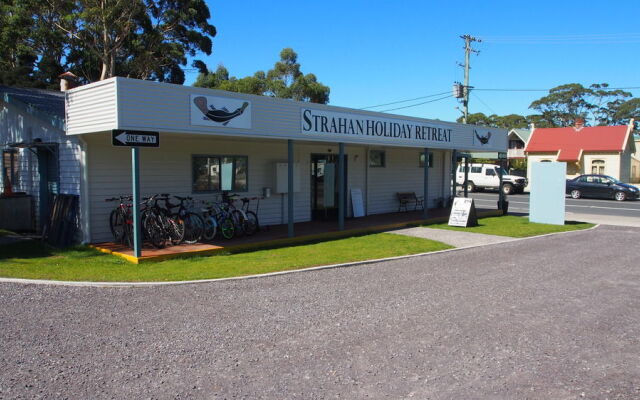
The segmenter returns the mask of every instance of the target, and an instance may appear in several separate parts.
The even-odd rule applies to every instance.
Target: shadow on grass
[[[20,240],[15,242],[0,245],[0,260],[9,259],[29,259],[58,256],[62,256],[75,258],[86,257],[104,256],[107,255],[85,246],[79,245],[61,249],[54,248],[39,240]]]

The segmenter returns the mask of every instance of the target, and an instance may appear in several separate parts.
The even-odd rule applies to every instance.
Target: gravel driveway
[[[640,399],[640,274],[636,252],[640,228],[601,227],[591,230],[381,263],[238,281],[150,288],[93,288],[11,284],[0,284],[0,398],[141,399],[319,399],[323,398],[372,399]]]

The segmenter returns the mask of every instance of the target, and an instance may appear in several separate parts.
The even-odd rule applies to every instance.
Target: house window
[[[424,168],[424,152],[421,152],[419,155],[419,166],[420,168]],[[429,168],[433,168],[433,153],[429,152],[429,157],[428,164]]]
[[[591,164],[591,168],[592,174],[604,174],[605,172],[605,161],[603,160],[593,160]]]
[[[509,143],[509,149],[520,149],[524,148],[524,143],[520,140],[510,140]]]
[[[229,156],[207,155],[194,155],[192,158],[192,191],[203,193],[221,191],[238,191],[242,192],[248,190],[248,156]]]
[[[11,185],[14,190],[17,184],[18,176],[18,154],[17,150],[13,149],[7,149],[2,151],[2,166],[1,170],[2,174],[2,181],[4,186]]]
[[[386,158],[385,151],[381,150],[370,150],[369,155],[369,166],[372,167],[385,167],[386,165]]]

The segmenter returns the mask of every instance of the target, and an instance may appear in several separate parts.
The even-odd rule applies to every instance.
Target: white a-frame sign
[[[472,198],[455,197],[452,207],[448,224],[448,225],[453,226],[466,227],[477,226],[477,216],[474,202]]]

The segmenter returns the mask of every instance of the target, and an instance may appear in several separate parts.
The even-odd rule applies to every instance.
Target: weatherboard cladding
[[[261,196],[263,187],[275,187],[276,163],[287,161],[287,147],[282,142],[270,141],[243,141],[190,135],[187,141],[182,134],[165,134],[160,149],[140,149],[141,164],[141,192],[143,196],[166,192],[178,195],[189,195],[202,200],[214,200],[220,193],[192,193],[192,158],[193,154],[243,155],[248,157],[248,192],[239,192],[243,196]],[[106,198],[131,193],[130,150],[114,147],[101,135],[87,135],[89,199],[91,234],[91,242],[107,241],[111,239],[108,223],[109,212],[114,208],[114,202],[105,202]],[[268,225],[287,223],[286,197],[274,193],[271,198],[260,201],[259,216],[261,224]],[[349,158],[348,179],[349,186],[364,189],[365,161],[365,149],[361,146],[345,146]],[[311,188],[310,175],[302,173],[300,192],[295,193],[295,221],[306,221],[310,220]],[[310,154],[315,153],[327,153],[328,148],[337,153],[337,147],[317,144],[300,144],[295,147],[295,162],[300,164],[301,171],[310,171]],[[398,205],[389,203],[389,211],[394,211],[393,207]],[[404,186],[409,189],[411,182]]]
[[[243,155],[248,157],[248,192],[240,192],[242,196],[261,196],[263,187],[275,188],[276,163],[287,162],[287,147],[285,143],[269,140],[243,140],[195,135],[189,135],[187,141],[181,134],[164,134],[160,149],[140,149],[141,163],[141,191],[143,196],[158,193],[167,192],[178,195],[190,195],[202,200],[213,200],[220,194],[192,193],[192,161],[193,154]],[[419,149],[396,148],[386,150],[387,168],[367,168],[367,146],[347,145],[345,149],[348,161],[347,175],[348,199],[347,216],[351,216],[350,189],[358,188],[369,195],[363,198],[367,214],[395,212],[398,206],[396,192],[414,191],[421,196],[422,190],[423,169],[418,166]],[[125,148],[112,147],[105,135],[86,135],[87,148],[88,197],[90,213],[91,236],[90,240],[94,242],[107,241],[111,239],[108,223],[109,212],[114,208],[114,202],[105,202],[106,198],[131,192],[130,152]],[[338,153],[338,146],[334,144],[306,143],[294,145],[294,158],[302,170],[300,191],[295,193],[295,222],[311,220],[311,179],[310,174],[312,154]],[[287,222],[286,195],[273,193],[271,197],[260,201],[259,218],[262,225],[275,225]],[[435,200],[450,189],[443,177],[442,165],[448,166],[444,161],[450,157],[450,152],[434,151],[434,168],[429,169],[429,204],[433,205]]]
[[[82,86],[78,88],[70,90],[66,92],[66,126],[68,135],[72,135],[84,133],[107,131],[118,128],[117,127],[116,79],[111,79]]]
[[[33,113],[13,103],[6,103],[0,99],[0,147],[4,148],[8,143],[31,142],[35,139],[39,139],[45,143],[54,143],[58,146],[59,193],[79,195],[80,189],[80,150],[77,137],[66,136],[64,131],[52,125],[52,119],[48,116],[53,115],[52,110],[59,109],[54,103],[60,97],[60,103],[64,103],[61,97],[48,91],[34,90],[35,96],[26,95],[33,89],[19,89],[21,102],[43,112],[39,113]],[[27,149],[18,149],[19,157],[19,166],[17,184],[13,188],[13,192],[25,192],[33,196],[36,213],[36,224],[40,218],[37,214],[39,203],[39,177],[37,156]],[[47,106],[43,106],[45,110],[36,108],[45,104],[43,98],[44,94],[48,95]],[[0,190],[3,189],[2,174],[0,174]]]
[[[125,129],[209,135],[226,135],[247,137],[288,139],[408,147],[421,147],[468,150],[505,151],[507,146],[506,130],[480,127],[351,109],[215,90],[124,78],[110,78],[101,87],[93,84],[69,90],[69,134],[91,133],[113,129]],[[420,126],[438,126],[446,130],[451,130],[451,140],[405,140],[396,138],[361,135],[345,133],[311,133],[302,131],[303,124],[302,113],[305,108],[324,115],[347,115],[355,119],[383,119],[390,122]],[[212,127],[191,125],[191,95],[215,96],[251,102],[252,118],[251,130],[225,126]],[[476,138],[487,137],[489,130],[493,136],[489,143],[483,144]],[[96,101],[105,107],[96,107]],[[117,100],[113,99],[117,90]],[[479,135],[473,134],[475,128]]]

